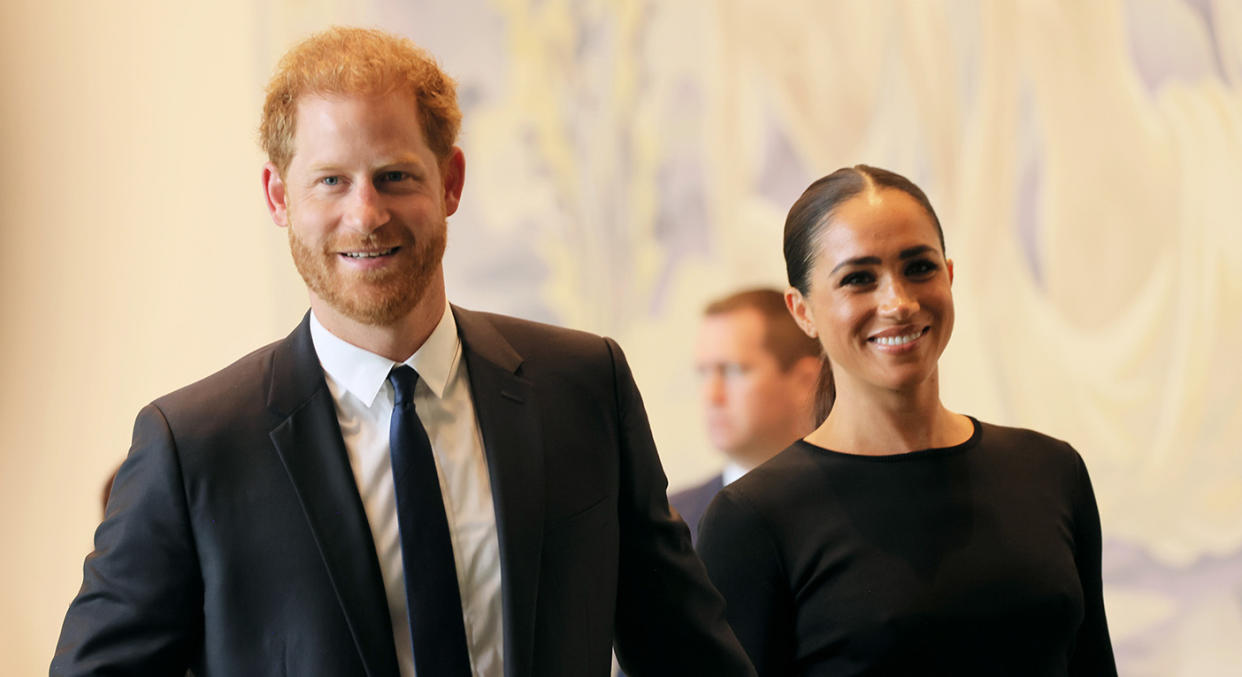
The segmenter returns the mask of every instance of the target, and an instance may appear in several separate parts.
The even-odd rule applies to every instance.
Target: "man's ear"
[[[286,187],[280,173],[273,163],[268,162],[263,165],[262,179],[267,206],[273,221],[280,227],[288,227],[288,213],[286,199]]]
[[[807,303],[801,292],[796,287],[788,287],[785,293],[786,306],[795,321],[805,334],[812,338],[817,338],[817,331]]]
[[[464,184],[465,167],[464,152],[458,147],[454,146],[449,155],[441,164],[441,173],[444,184],[444,200],[446,216],[454,214],[458,208]]]

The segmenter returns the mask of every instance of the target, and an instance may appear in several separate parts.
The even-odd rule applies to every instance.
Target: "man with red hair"
[[[446,301],[442,265],[449,216],[458,208],[465,177],[465,156],[454,144],[460,119],[452,81],[412,43],[378,31],[336,28],[308,39],[285,55],[269,87],[260,134],[269,159],[262,174],[272,220],[288,232],[293,259],[310,292],[310,311],[290,336],[143,408],[84,571],[83,587],[67,613],[51,674],[211,675],[576,677],[608,674],[612,646],[633,675],[754,675],[723,617],[723,603],[691,549],[687,528],[667,508],[663,475],[636,386],[620,348],[610,339],[453,306]]]

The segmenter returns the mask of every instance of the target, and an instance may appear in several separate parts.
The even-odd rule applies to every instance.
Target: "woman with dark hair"
[[[817,430],[720,492],[701,522],[698,548],[713,580],[727,600],[727,617],[761,675],[1091,675],[1116,675],[1101,593],[1099,516],[1083,459],[1068,444],[1032,431],[988,424],[949,410],[940,402],[938,360],[953,331],[952,262],[946,258],[942,229],[930,203],[918,186],[892,172],[861,165],[842,169],[813,183],[791,209],[785,227],[788,307],[803,331],[820,340],[830,363],[836,398]]]

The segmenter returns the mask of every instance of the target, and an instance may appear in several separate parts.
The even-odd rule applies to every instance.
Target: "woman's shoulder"
[[[814,478],[819,476],[812,450],[799,443],[795,443],[772,458],[726,486],[715,495],[699,525],[699,539],[697,547],[706,561],[709,553],[718,558],[733,558],[738,552],[767,553],[773,562],[783,561],[784,554],[790,542],[788,534],[799,522],[801,514],[814,509],[807,498],[819,494]]]
[[[977,455],[982,458],[1005,459],[1044,468],[1058,468],[1074,476],[1084,468],[1082,457],[1072,445],[1061,439],[1032,429],[979,422],[981,432],[979,446],[986,453]]]
[[[1027,428],[1008,426],[979,421],[979,426],[981,430],[981,443],[988,446],[1000,446],[1033,451],[1039,453],[1047,453],[1073,456],[1077,456],[1077,451],[1067,442],[1051,435]]]
[[[797,495],[796,488],[809,482],[818,472],[814,448],[799,440],[725,487],[720,491],[735,502],[747,504],[758,510],[773,502],[779,502],[781,498]]]

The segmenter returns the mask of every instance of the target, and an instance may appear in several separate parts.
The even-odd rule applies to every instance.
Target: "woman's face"
[[[839,393],[856,386],[869,386],[896,391],[908,390],[935,378],[937,363],[953,331],[954,311],[950,287],[953,275],[952,262],[944,258],[935,224],[917,201],[901,190],[881,188],[875,191],[865,191],[838,206],[815,243],[807,296],[792,288],[787,295],[788,304],[800,326],[811,336],[818,336],[832,364]]]

